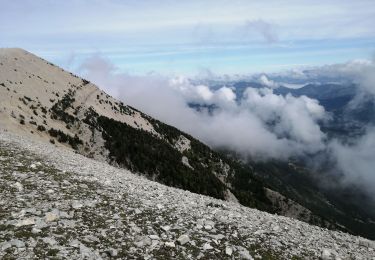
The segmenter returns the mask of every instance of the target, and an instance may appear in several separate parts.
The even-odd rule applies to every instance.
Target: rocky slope
[[[68,72],[22,49],[0,49],[0,128],[37,140],[53,143],[57,146],[75,150],[81,154],[125,168],[162,183],[194,192],[236,202],[270,212],[282,214],[327,227],[335,227],[334,220],[328,220],[305,208],[287,197],[283,196],[261,181],[253,174],[252,169],[213,151],[208,147],[192,137],[174,128],[156,120],[131,107],[127,106],[108,95],[91,83]]]
[[[31,259],[40,258],[75,259],[143,258],[148,259],[322,259],[375,259],[375,242],[341,232],[331,231],[314,226],[289,218],[270,214],[231,203],[165,186],[133,174],[129,171],[87,158],[63,148],[6,132],[0,130],[0,259]]]

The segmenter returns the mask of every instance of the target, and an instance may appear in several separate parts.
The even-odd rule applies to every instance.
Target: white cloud
[[[360,86],[364,92],[365,92],[375,97],[375,63],[373,62],[368,62],[362,67],[362,71],[360,74]]]
[[[288,95],[284,97],[280,95],[275,95],[271,89],[258,89],[248,88],[245,92],[245,100],[247,105],[253,113],[254,113],[264,122],[273,124],[273,132],[280,136],[282,136],[309,147],[304,149],[315,152],[324,147],[323,146],[324,135],[320,130],[320,129],[316,121],[327,118],[323,107],[319,105],[317,101],[303,96],[298,98]]]
[[[374,158],[375,152],[375,128],[369,128],[363,136],[356,140],[351,144],[343,144],[337,141],[337,140],[330,143],[329,147],[332,155],[336,162],[336,165],[345,176],[341,179],[344,185],[352,185],[353,183],[364,188],[373,195],[375,195],[374,186],[375,188],[375,162]]]
[[[215,91],[204,85],[193,85],[185,77],[178,77],[171,79],[155,76],[136,77],[121,73],[116,73],[116,69],[105,60],[98,57],[93,57],[80,66],[86,77],[104,88],[112,94],[129,104],[138,108],[146,113],[187,132],[213,146],[221,146],[229,148],[240,153],[264,159],[269,158],[286,159],[292,156],[297,156],[316,152],[323,148],[325,136],[320,130],[317,121],[325,118],[325,111],[317,102],[306,97],[279,96],[274,94],[272,89],[247,89],[243,99],[240,103],[236,103],[236,95],[232,89],[224,86]],[[206,104],[215,104],[220,107],[211,114],[199,113],[188,106],[188,102],[194,102]]]
[[[237,103],[234,91],[230,88],[224,86],[214,90],[205,85],[192,85],[188,79],[183,77],[167,78],[156,75],[144,76],[133,76],[123,73],[118,73],[115,67],[99,56],[95,56],[85,62],[81,67],[81,71],[86,77],[105,89],[109,93],[119,98],[125,102],[162,121],[175,126],[212,146],[230,149],[242,155],[260,159],[278,159],[285,160],[294,156],[307,156],[312,155],[312,160],[318,159],[313,156],[320,152],[328,152],[328,158],[333,158],[331,164],[344,175],[342,182],[346,184],[355,184],[372,193],[375,186],[374,162],[375,146],[375,127],[369,127],[365,135],[353,140],[348,144],[338,140],[328,140],[324,133],[319,128],[318,121],[329,120],[327,113],[317,101],[304,96],[296,97],[289,95],[284,97],[274,94],[272,88],[248,88],[245,92],[242,100]],[[346,64],[327,67],[329,72],[342,71],[351,75],[355,75],[359,82],[363,82],[358,93],[374,94],[373,67],[367,65],[360,70],[354,66]],[[210,113],[196,111],[187,106],[189,102],[205,104],[217,104],[219,108]],[[348,66],[358,71],[349,71]]]
[[[266,75],[262,74],[259,78],[259,82],[264,85],[271,88],[276,88],[280,86],[279,84],[274,81],[270,79],[268,79],[268,77]]]

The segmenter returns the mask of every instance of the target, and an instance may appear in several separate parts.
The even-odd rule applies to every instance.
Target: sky
[[[374,53],[375,37],[375,0],[324,0],[308,1],[304,0],[266,1],[234,0],[181,1],[163,0],[158,1],[144,0],[69,0],[63,1],[41,0],[0,0],[0,47],[21,47],[68,69],[74,70],[86,59],[94,55],[104,56],[112,62],[120,72],[141,75],[149,74],[176,75],[195,75],[207,71],[218,74],[237,74],[273,72],[299,67],[340,63],[358,59],[370,59]]]

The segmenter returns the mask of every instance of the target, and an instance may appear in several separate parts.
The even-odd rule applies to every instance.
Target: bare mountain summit
[[[2,127],[20,133],[30,135],[34,138],[50,141],[51,137],[48,131],[36,131],[37,127],[48,130],[52,128],[62,132],[71,137],[79,134],[79,141],[83,144],[76,149],[89,149],[93,156],[100,157],[102,140],[100,136],[94,135],[87,125],[80,122],[85,118],[87,111],[91,109],[104,116],[126,124],[137,129],[141,129],[157,135],[151,123],[139,113],[114,99],[89,82],[50,63],[22,49],[0,49],[0,59],[1,111],[0,115]],[[65,144],[71,145],[70,141],[60,143]],[[95,141],[99,145],[94,145]]]

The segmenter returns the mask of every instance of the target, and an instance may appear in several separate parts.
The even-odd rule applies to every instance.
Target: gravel
[[[81,156],[67,149],[57,148],[51,144],[36,142],[23,137],[0,131],[0,258],[35,259],[40,258],[75,259],[131,259],[135,258],[152,259],[289,259],[369,259],[375,259],[375,242],[345,233],[323,229],[289,218],[270,214],[231,203],[165,186],[149,180],[125,170]]]

